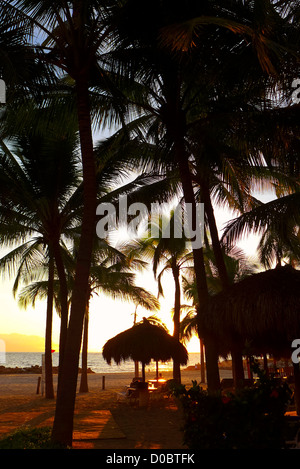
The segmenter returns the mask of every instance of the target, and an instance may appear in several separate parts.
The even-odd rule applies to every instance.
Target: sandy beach
[[[78,449],[184,449],[181,427],[182,423],[182,415],[175,402],[172,398],[168,399],[154,400],[145,408],[130,404],[121,397],[120,393],[131,381],[134,373],[109,373],[105,374],[88,374],[89,393],[77,393],[76,401],[75,416],[79,421],[83,422],[92,415],[101,415],[106,418],[104,426],[113,431],[102,434],[101,438],[87,437],[79,438],[73,442],[73,448]],[[1,374],[0,379],[0,439],[18,428],[26,426],[51,426],[55,408],[55,400],[47,400],[41,393],[37,394],[38,374],[13,374],[9,375]],[[182,384],[191,385],[193,380],[200,381],[200,370],[182,370]],[[231,377],[231,370],[221,370],[221,377]],[[172,372],[164,372],[164,379],[172,378]],[[147,373],[146,380],[155,378],[155,373]],[[57,375],[54,375],[54,384],[56,388]],[[105,379],[105,389],[102,389],[103,383],[103,375]],[[87,419],[86,429],[91,425]]]

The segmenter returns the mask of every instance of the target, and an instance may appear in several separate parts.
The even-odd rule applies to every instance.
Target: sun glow
[[[36,339],[32,337],[32,352],[44,342],[46,318],[46,303],[39,301],[34,308],[30,307],[26,310],[19,308],[17,301],[12,294],[12,280],[7,279],[0,285],[2,313],[0,317],[0,326],[1,334],[19,334],[12,345],[21,351],[30,350],[30,341],[28,337],[37,336],[41,339],[38,346]],[[135,304],[116,300],[101,294],[92,298],[90,305],[89,332],[89,352],[100,352],[104,344],[110,338],[133,325]],[[167,327],[172,334],[173,326],[171,312],[174,305],[174,282],[171,275],[167,274],[163,277],[164,297],[160,297],[160,310],[155,313]],[[147,272],[137,275],[137,284],[146,288],[156,296],[158,292],[157,285],[150,267]],[[251,257],[255,256],[259,236],[251,235],[240,241],[239,246]],[[220,208],[215,208],[215,213],[220,233],[224,227],[227,221],[233,217],[232,213]],[[60,319],[54,311],[53,320],[53,344],[59,344]],[[199,352],[199,341],[197,337],[193,337],[186,345],[189,352]],[[137,320],[141,320],[143,316],[147,317],[153,313],[138,307],[137,312]],[[272,194],[266,194],[266,200],[272,199]],[[11,351],[17,351],[11,349],[11,345],[8,346]]]

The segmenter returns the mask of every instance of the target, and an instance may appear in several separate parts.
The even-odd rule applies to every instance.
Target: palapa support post
[[[135,368],[135,377],[138,378],[139,376],[139,362],[137,361],[134,362]]]
[[[38,381],[37,386],[36,394],[39,394],[40,391],[41,377],[38,377]]]
[[[142,362],[142,381],[145,382],[145,364],[146,363]]]

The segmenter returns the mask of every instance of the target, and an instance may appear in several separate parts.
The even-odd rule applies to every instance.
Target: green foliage
[[[44,427],[42,428],[29,428],[21,429],[17,430],[13,433],[0,441],[0,449],[59,449],[60,447],[52,443],[51,438],[51,427]]]
[[[258,383],[252,387],[244,388],[238,392],[225,394],[219,393],[209,394],[194,381],[191,388],[187,390],[184,386],[174,390],[174,394],[181,402],[184,413],[184,442],[191,449],[279,449],[284,448],[288,429],[288,420],[284,415],[291,396],[291,392],[287,385],[272,378],[269,378],[260,370]]]

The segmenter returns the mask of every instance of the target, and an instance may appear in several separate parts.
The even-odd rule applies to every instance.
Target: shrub
[[[260,378],[257,384],[253,387],[244,388],[238,392],[225,394],[217,393],[213,395],[206,392],[195,381],[189,390],[182,386],[174,390],[174,394],[181,402],[184,414],[184,443],[191,449],[245,449],[249,448],[260,449],[277,449],[284,448],[288,425],[285,415],[286,409],[291,397],[291,392],[287,385],[272,378],[267,378],[263,372],[259,372]]]
[[[53,445],[51,438],[51,427],[44,427],[42,428],[29,428],[19,429],[14,432],[0,441],[0,449],[57,449],[58,447]]]

